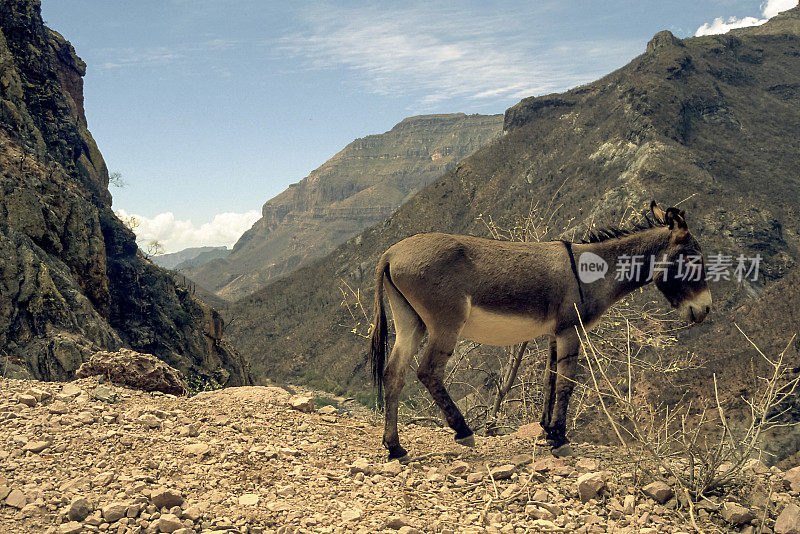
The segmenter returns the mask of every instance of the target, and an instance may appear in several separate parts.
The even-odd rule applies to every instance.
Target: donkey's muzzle
[[[706,289],[689,299],[685,300],[679,307],[679,312],[684,320],[691,323],[701,323],[706,317],[711,310],[712,300],[710,290]]]

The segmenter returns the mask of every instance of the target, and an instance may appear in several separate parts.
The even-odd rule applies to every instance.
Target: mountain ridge
[[[184,269],[185,274],[206,288],[229,300],[242,296],[328,252],[363,229],[384,219],[411,195],[467,155],[499,135],[502,122],[501,115],[454,114],[422,115],[406,118],[384,133],[357,138],[307,176],[264,204],[261,217],[236,243],[230,256],[193,268]]]

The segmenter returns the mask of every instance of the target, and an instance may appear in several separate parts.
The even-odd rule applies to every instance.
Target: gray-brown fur
[[[384,443],[392,458],[405,456],[397,431],[397,407],[410,357],[417,351],[426,331],[429,337],[421,355],[418,375],[455,431],[457,441],[467,445],[473,441],[472,432],[444,387],[444,369],[460,336],[497,345],[508,345],[546,334],[552,340],[545,381],[545,403],[541,423],[553,447],[566,443],[566,415],[577,365],[578,348],[576,304],[586,328],[591,327],[612,304],[634,289],[652,281],[646,266],[638,278],[628,282],[615,281],[613,268],[620,254],[675,258],[679,255],[700,254],[700,247],[688,231],[683,214],[673,207],[665,212],[651,205],[656,224],[631,231],[607,233],[589,243],[571,244],[576,260],[584,252],[593,252],[606,260],[610,270],[604,279],[579,286],[564,242],[519,243],[437,233],[415,235],[392,246],[382,256],[376,269],[375,314],[371,353],[374,378],[384,389],[385,411]],[[711,300],[704,280],[694,282],[678,281],[674,272],[668,272],[666,282],[657,277],[656,284],[673,306],[681,308],[687,318],[699,323],[709,311]],[[395,322],[396,340],[390,356],[386,359],[387,333],[383,299],[385,290]]]

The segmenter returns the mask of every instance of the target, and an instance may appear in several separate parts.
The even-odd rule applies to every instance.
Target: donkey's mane
[[[590,231],[587,237],[579,242],[584,244],[591,243],[597,243],[617,238],[628,236],[644,230],[665,225],[654,221],[649,216],[645,215],[643,220],[626,227],[611,226]]]

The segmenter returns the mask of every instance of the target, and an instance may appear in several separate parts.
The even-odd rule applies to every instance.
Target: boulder
[[[800,466],[798,466],[788,470],[784,473],[783,482],[786,488],[791,490],[800,492]]]
[[[601,489],[605,486],[605,481],[601,473],[597,472],[589,472],[578,477],[577,486],[579,496],[582,502],[586,502],[596,497]]]
[[[728,523],[739,526],[747,524],[755,518],[755,515],[747,508],[736,503],[729,502],[725,502],[721,509],[721,515]]]
[[[92,512],[92,507],[88,500],[82,497],[76,497],[71,502],[67,510],[67,517],[73,521],[82,521]]]
[[[184,500],[183,496],[176,490],[169,488],[163,488],[155,491],[151,496],[151,501],[157,508],[172,508],[175,506],[180,506],[183,504]]]
[[[109,352],[101,351],[94,354],[89,361],[82,364],[76,373],[76,377],[80,378],[99,375],[105,377],[118,384],[145,391],[159,391],[165,393],[180,395],[188,392],[188,387],[178,371],[158,359],[153,355],[137,352],[123,348],[116,352]]]
[[[289,404],[291,408],[299,411],[305,413],[310,413],[314,411],[314,402],[313,397],[309,396],[301,395],[292,397],[289,401]]]
[[[674,491],[669,485],[662,481],[656,481],[643,487],[642,490],[645,494],[652,498],[660,504],[663,504],[670,500],[674,495]]]
[[[800,534],[800,506],[794,503],[787,504],[779,515],[776,521],[774,530],[775,534]]]

